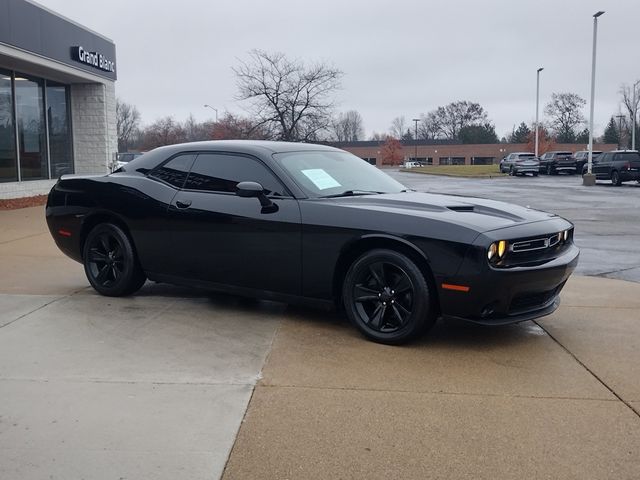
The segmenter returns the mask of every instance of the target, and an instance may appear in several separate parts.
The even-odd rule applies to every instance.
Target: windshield
[[[535,158],[535,154],[531,154],[527,153],[528,154],[520,154],[518,155],[519,159],[530,159]]]
[[[397,193],[403,191],[405,187],[374,166],[358,157],[346,152],[330,151],[300,151],[274,154],[274,158],[308,196],[314,198],[333,196],[349,192],[353,194],[382,193]]]

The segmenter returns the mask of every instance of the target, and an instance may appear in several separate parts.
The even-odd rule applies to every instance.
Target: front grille
[[[554,289],[542,292],[528,293],[519,294],[512,299],[509,309],[509,313],[518,313],[533,310],[544,307],[554,299],[562,287],[562,284]]]
[[[511,244],[511,251],[515,253],[522,252],[545,249],[557,245],[560,241],[562,235],[558,233],[544,237],[519,241],[515,242]]]

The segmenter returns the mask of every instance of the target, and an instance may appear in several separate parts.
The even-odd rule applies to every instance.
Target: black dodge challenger
[[[50,192],[46,210],[48,226],[60,250],[83,265],[90,284],[102,295],[117,296],[133,294],[148,280],[201,287],[242,295],[287,302],[339,306],[364,335],[378,342],[396,344],[411,340],[429,328],[438,317],[461,319],[484,324],[499,325],[533,319],[552,313],[558,306],[560,291],[576,266],[580,252],[573,242],[573,224],[556,215],[490,200],[413,192],[361,159],[340,149],[320,145],[257,141],[211,141],[161,147],[139,157],[107,176],[63,176]]]

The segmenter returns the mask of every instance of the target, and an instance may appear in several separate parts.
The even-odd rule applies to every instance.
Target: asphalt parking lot
[[[392,172],[403,183],[418,190],[479,195],[558,212],[576,222],[576,241],[584,248],[579,271],[596,276],[574,276],[564,289],[561,309],[544,320],[499,328],[440,322],[424,340],[406,347],[388,347],[365,341],[337,314],[148,283],[137,295],[127,298],[103,298],[88,287],[81,266],[59,253],[45,228],[42,207],[0,213],[0,479],[191,479],[462,478],[485,479],[506,478],[637,479],[640,463],[640,286],[608,276],[638,281],[638,186],[582,188],[577,177],[474,179],[457,179]]]
[[[581,177],[577,175],[502,177],[487,179],[470,179],[402,172],[395,169],[387,169],[388,173],[406,186],[420,191],[482,197],[509,202],[555,213],[568,219],[575,224],[575,241],[581,250],[580,264],[576,270],[577,274],[599,276],[640,282],[640,184],[633,182],[624,183],[621,187],[613,187],[610,182],[600,181],[593,187],[583,187]]]

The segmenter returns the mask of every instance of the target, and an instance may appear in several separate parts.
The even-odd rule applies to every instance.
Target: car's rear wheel
[[[400,253],[392,250],[376,249],[363,254],[352,264],[346,276],[343,287],[343,302],[347,315],[351,321],[366,337],[379,343],[392,344],[401,344],[416,338],[434,324],[435,316],[432,306],[429,286],[422,273],[412,260]]]
[[[131,294],[140,289],[146,280],[146,276],[142,270],[136,257],[131,241],[123,230],[115,224],[104,223],[96,226],[89,232],[84,245],[83,254],[83,262],[86,275],[93,288],[101,294],[107,296],[122,296]]]
[[[611,174],[611,181],[614,186],[620,186],[622,183],[619,173],[615,170],[613,170]]]

